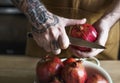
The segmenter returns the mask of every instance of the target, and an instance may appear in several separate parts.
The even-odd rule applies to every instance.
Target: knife
[[[84,40],[80,38],[76,38],[69,36],[68,36],[70,40],[71,45],[79,46],[92,48],[105,49],[105,47],[94,42],[91,42]],[[33,38],[33,36],[31,32],[28,32],[27,35],[29,38]]]
[[[101,49],[105,49],[105,47],[94,42],[90,42],[82,39],[80,38],[76,38],[69,36],[70,41],[71,45],[79,46],[83,47],[96,48]]]

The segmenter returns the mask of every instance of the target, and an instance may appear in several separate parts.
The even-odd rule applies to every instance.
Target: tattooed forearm
[[[19,8],[20,10],[24,12],[24,11],[26,8],[26,0],[11,0],[15,6]]]
[[[52,17],[55,19],[52,20],[54,21],[49,24],[46,24],[46,28],[45,28],[45,27],[40,29],[33,27],[32,26],[32,31],[33,31],[37,33],[44,33],[46,30],[47,27],[48,28],[51,26],[55,26],[59,21],[57,17],[56,16]]]
[[[25,13],[25,14],[29,19],[34,26],[34,27],[38,29],[38,28],[41,29],[45,27],[47,28],[51,26],[55,26],[59,21],[57,17],[57,16],[54,15],[47,11],[47,10],[43,4],[38,0],[12,0],[15,5]]]

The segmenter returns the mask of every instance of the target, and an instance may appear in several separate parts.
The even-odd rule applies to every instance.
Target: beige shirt
[[[68,18],[74,18],[78,19],[83,18],[87,18],[87,22],[91,24],[92,24],[100,18],[109,7],[112,3],[112,0],[42,0],[47,9],[53,13],[60,16]],[[113,27],[110,31],[109,37],[107,42],[106,44],[106,48],[108,48],[103,51],[103,52],[96,56],[100,59],[117,59],[118,55],[118,51],[120,40],[120,21],[118,21]],[[47,54],[52,55],[54,54],[48,53],[47,53],[41,48],[37,45],[35,41],[31,39],[27,39],[27,43],[26,54],[30,56],[39,56],[39,57],[47,55]],[[66,50],[62,50],[62,53],[58,56],[63,57],[67,57],[72,56],[72,54],[68,49]],[[66,31],[69,32],[69,30],[67,27]]]

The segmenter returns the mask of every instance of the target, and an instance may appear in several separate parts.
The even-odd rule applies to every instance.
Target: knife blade
[[[70,36],[69,37],[71,45],[81,46],[86,47],[92,48],[105,49],[105,47],[94,42],[90,42],[79,38],[75,38]]]
[[[75,38],[70,36],[68,36],[70,40],[70,43],[71,45],[80,46],[92,48],[105,49],[105,47],[94,42],[89,42],[85,40],[79,38]],[[30,38],[33,38],[33,36],[31,32],[28,32],[27,36]]]

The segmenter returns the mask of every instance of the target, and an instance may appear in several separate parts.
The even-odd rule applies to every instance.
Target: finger
[[[63,30],[60,35],[58,41],[59,39],[60,48],[65,49],[67,49],[69,46],[70,42],[68,37],[65,31],[66,30]]]
[[[79,57],[92,57],[98,55],[101,51],[102,53],[103,49],[94,49],[92,48],[90,52],[82,52],[79,50],[73,49],[75,48],[70,48],[74,55],[78,56]]]
[[[60,46],[58,41],[59,33],[60,33],[57,28],[52,27],[50,30],[50,32],[51,44],[50,42],[52,52],[55,54],[59,54],[61,51]]]
[[[80,20],[71,19],[67,19],[66,22],[66,26],[74,25],[85,24],[86,22],[86,18],[84,18]]]
[[[50,39],[49,35],[45,34],[43,35],[45,36],[41,37],[41,40],[44,42],[40,44],[42,44],[44,49],[48,52],[52,51],[51,50],[50,43]]]
[[[61,50],[59,46],[59,44],[56,40],[52,40],[51,43],[51,48],[53,53],[57,55],[58,54],[62,51]]]
[[[51,51],[50,44],[49,36],[44,34],[34,34],[33,37],[36,42],[38,45],[38,46],[42,47],[45,51],[50,52]]]
[[[83,58],[82,54],[80,53],[75,49],[70,47],[69,49],[70,49],[73,54],[74,55],[78,57]]]
[[[45,41],[44,42],[43,48],[48,52],[51,52],[51,48],[49,43]],[[46,43],[45,44],[45,42],[46,42]]]

